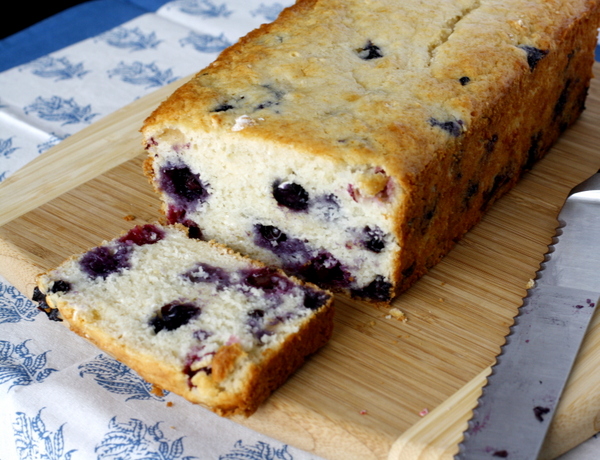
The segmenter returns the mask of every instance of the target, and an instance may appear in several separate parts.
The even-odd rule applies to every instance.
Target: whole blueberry
[[[526,52],[527,62],[531,71],[533,71],[541,59],[542,59],[548,54],[548,50],[542,50],[532,46],[528,45],[521,45],[518,47],[522,49]]]
[[[186,165],[178,166],[169,165],[161,169],[160,174],[160,185],[162,189],[176,200],[182,201],[184,205],[194,202],[203,202],[208,198],[209,194],[206,184],[201,180],[199,174],[193,173]]]
[[[159,311],[149,320],[149,324],[153,329],[156,334],[164,329],[168,331],[174,330],[186,324],[192,319],[196,317],[201,313],[201,309],[197,306],[191,303],[175,301],[161,307]]]
[[[276,181],[273,185],[272,190],[273,196],[279,204],[295,211],[303,211],[307,209],[309,205],[309,194],[301,185],[296,183],[287,181],[283,182]]]
[[[50,292],[54,293],[61,292],[69,292],[71,289],[71,285],[69,282],[62,280],[58,280],[53,283],[53,284],[50,290]]]
[[[356,297],[360,297],[380,301],[388,301],[391,299],[392,289],[392,284],[385,280],[385,278],[381,275],[377,275],[373,281],[367,285],[360,289],[356,289],[352,291],[352,295]]]
[[[299,275],[306,280],[318,285],[323,286],[335,287],[339,288],[347,286],[350,281],[350,275],[340,262],[331,254],[325,251],[321,251],[316,256],[311,258],[306,265],[299,270]]]
[[[106,279],[110,274],[118,272],[129,267],[129,261],[130,251],[127,245],[122,244],[118,244],[114,246],[103,246],[92,249],[81,258],[79,263],[83,271],[89,276],[94,279],[100,277]]]
[[[287,240],[287,235],[283,232],[277,227],[269,225],[256,224],[255,229],[257,230],[264,241],[270,243],[271,246],[275,247]]]
[[[363,243],[364,247],[368,250],[376,253],[380,253],[385,247],[385,234],[379,227],[375,226],[371,228],[370,226],[365,226],[363,230],[364,236]]]
[[[428,121],[431,126],[438,127],[445,131],[454,137],[460,136],[463,132],[464,121],[460,120],[442,121],[432,117]]]
[[[324,292],[318,291],[311,288],[305,288],[304,291],[305,295],[303,304],[305,308],[312,310],[317,310],[326,303],[330,299],[330,295]]]

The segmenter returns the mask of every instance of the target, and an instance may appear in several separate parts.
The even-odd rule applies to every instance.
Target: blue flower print
[[[63,140],[70,136],[68,134],[60,135],[53,132],[49,134],[51,136],[49,140],[40,144],[37,145],[38,153],[38,155],[42,153],[61,142]]]
[[[107,356],[100,354],[91,361],[79,366],[81,378],[86,374],[92,375],[95,381],[102,387],[112,393],[118,394],[129,395],[126,400],[136,399],[141,400],[153,399],[158,400],[164,400],[164,397],[170,392],[162,391],[162,396],[154,390],[154,386],[146,381],[125,365]]]
[[[187,14],[204,18],[229,17],[233,11],[227,9],[226,5],[222,4],[218,6],[213,2],[209,0],[181,0],[173,2],[173,6],[177,7],[180,11]]]
[[[217,37],[212,35],[198,33],[191,31],[186,38],[180,40],[181,46],[192,45],[197,51],[207,53],[214,53],[219,52],[231,45],[223,33]]]
[[[115,69],[108,71],[109,77],[118,76],[124,82],[136,85],[144,85],[148,88],[159,87],[170,83],[178,79],[173,77],[172,70],[168,69],[162,72],[155,63],[145,64],[137,61],[131,64],[120,63]]]
[[[109,430],[105,435],[100,443],[95,448],[98,460],[190,460],[197,457],[189,456],[183,456],[184,450],[183,438],[179,438],[173,441],[167,439],[159,428],[159,422],[153,426],[147,425],[138,419],[131,419],[127,422],[119,423],[114,416],[109,423]]]
[[[0,157],[4,157],[7,158],[15,151],[20,147],[13,147],[12,142],[13,137],[5,139],[0,139]]]
[[[13,286],[0,282],[0,324],[5,323],[14,323],[22,321],[33,321],[34,319],[40,312],[32,302],[22,294]]]
[[[34,61],[25,67],[32,68],[31,72],[35,75],[40,77],[49,79],[53,78],[57,81],[72,79],[76,77],[81,78],[91,71],[83,69],[83,63],[72,64],[66,57],[58,58],[50,56],[46,56]]]
[[[145,33],[138,27],[132,28],[118,27],[99,36],[97,40],[103,40],[111,46],[132,51],[138,51],[150,49],[156,49],[163,40],[158,40],[155,32]]]
[[[2,171],[4,172],[0,173],[0,182],[2,182],[4,180],[8,177],[8,172],[10,171]]]
[[[259,441],[254,446],[244,445],[241,440],[238,440],[230,453],[220,456],[218,460],[293,460],[293,456],[287,451],[287,445],[280,449],[277,449],[264,442]]]
[[[266,20],[270,21],[274,21],[278,17],[279,13],[283,10],[284,6],[282,4],[275,2],[275,3],[268,5],[261,3],[259,7],[251,12],[252,16],[256,16],[259,15],[263,16]]]
[[[24,412],[16,412],[17,417],[13,425],[13,429],[15,437],[15,444],[20,460],[70,460],[72,455],[77,450],[71,450],[65,453],[65,445],[62,424],[56,431],[52,432],[47,430],[41,416],[42,408],[35,417],[28,417]]]
[[[53,96],[47,99],[40,96],[36,98],[34,102],[28,106],[24,108],[24,112],[28,114],[32,112],[36,112],[37,116],[45,120],[53,122],[62,122],[63,127],[65,125],[85,122],[90,123],[92,119],[98,115],[98,113],[92,113],[90,105],[82,107],[74,101],[74,98],[67,99],[57,96]]]
[[[24,386],[42,382],[53,372],[58,370],[46,367],[46,357],[47,351],[38,355],[32,354],[26,346],[27,340],[17,345],[14,345],[8,341],[0,340],[0,384],[12,381],[12,383],[8,390],[15,386]]]

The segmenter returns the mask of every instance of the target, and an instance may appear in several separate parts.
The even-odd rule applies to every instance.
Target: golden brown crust
[[[319,310],[311,321],[305,323],[297,333],[290,335],[282,345],[276,350],[267,350],[260,364],[255,366],[246,386],[243,396],[229,407],[224,405],[216,411],[219,415],[228,416],[236,414],[248,416],[255,412],[262,402],[288,379],[304,362],[308,357],[326,344],[332,336],[333,328],[334,304],[330,302]]]
[[[232,371],[238,359],[246,355],[238,342],[221,347],[216,353],[212,362],[212,377],[214,381],[219,382],[223,381]]]
[[[406,249],[400,262],[397,292],[405,290],[446,254],[462,236],[482,218],[486,210],[515,184],[551,147],[562,132],[575,121],[583,109],[592,69],[595,34],[590,24],[598,24],[600,17],[598,2],[586,14],[568,23],[552,46],[554,51],[538,62],[534,71],[527,69],[519,74],[488,108],[483,108],[459,143],[437,152],[437,162],[430,163],[415,176],[410,187],[412,197],[403,213],[411,225],[398,221],[397,230]],[[435,184],[435,189],[419,186],[419,184]],[[445,176],[450,180],[439,180]]]

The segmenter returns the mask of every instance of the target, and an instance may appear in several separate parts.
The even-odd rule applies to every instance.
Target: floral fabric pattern
[[[315,460],[313,456],[261,435],[152,385],[126,366],[69,331],[65,324],[49,321],[30,299],[0,276],[0,426],[9,427],[0,437],[0,457],[4,460],[188,460],[196,459],[233,460]],[[155,90],[201,69],[242,35],[278,14],[284,5],[256,0],[178,0],[165,4],[154,13],[144,14],[103,33],[0,74],[0,182],[65,139],[127,104]]]

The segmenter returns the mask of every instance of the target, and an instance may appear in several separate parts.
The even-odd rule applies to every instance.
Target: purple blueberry
[[[489,154],[493,152],[495,148],[496,144],[498,140],[498,135],[494,134],[491,138],[485,141],[484,147],[487,154]]]
[[[373,59],[382,58],[383,54],[380,48],[372,43],[371,41],[368,41],[366,45],[362,48],[357,50],[359,57],[364,60],[369,60]]]
[[[305,308],[312,310],[318,310],[322,306],[329,300],[330,296],[329,294],[310,288],[305,288],[304,291],[305,295],[303,304]]]
[[[366,226],[363,230],[364,238],[362,242],[364,247],[368,250],[376,253],[380,253],[385,247],[385,234],[380,228],[376,226],[372,228],[370,226]]]
[[[193,239],[204,240],[203,235],[201,230],[197,225],[193,223],[189,223],[189,224],[184,223],[188,228],[188,234],[189,238]]]
[[[278,272],[275,268],[266,267],[262,268],[248,270],[244,272],[245,277],[244,282],[246,285],[266,291],[273,292],[282,293],[287,291],[293,287],[292,282]]]
[[[323,251],[311,259],[305,266],[300,269],[299,274],[302,278],[313,283],[321,286],[338,287],[338,288],[345,287],[349,284],[351,278],[350,273],[346,271],[340,262],[329,252]]]
[[[537,406],[533,408],[534,416],[541,422],[545,421],[544,420],[544,416],[550,412],[550,408],[539,406]]]
[[[154,244],[163,239],[165,235],[164,231],[156,226],[151,224],[147,224],[142,226],[137,226],[132,229],[125,235],[117,240],[123,243],[131,243],[140,246],[148,244]]]
[[[193,283],[198,283],[203,282],[216,284],[218,288],[221,288],[230,285],[230,280],[229,273],[222,268],[205,263],[198,263],[191,269],[180,276],[184,277]]]
[[[226,103],[218,105],[215,109],[214,109],[210,112],[221,112],[230,110],[234,108],[234,106]]]
[[[558,98],[553,110],[553,120],[557,119],[562,115],[570,97],[572,80],[568,78],[564,86],[562,91]]]
[[[203,203],[209,197],[208,186],[201,179],[199,175],[194,173],[185,165],[181,166],[168,165],[160,169],[160,187],[177,202],[181,204],[183,208],[188,208],[191,203]]]
[[[373,281],[366,286],[360,289],[352,290],[352,295],[356,297],[365,298],[381,301],[387,301],[391,300],[392,288],[391,283],[387,282],[382,275],[377,275]]]
[[[539,131],[534,135],[530,139],[530,146],[527,153],[527,158],[525,163],[523,167],[524,170],[530,170],[541,156],[543,155],[543,151],[542,146],[543,142],[543,132]]]
[[[33,291],[32,297],[32,301],[36,302],[45,301],[45,299],[46,295],[36,286]]]
[[[53,283],[53,284],[50,290],[51,293],[63,292],[65,293],[70,291],[72,287],[70,283],[66,281],[62,280],[58,280]]]
[[[258,232],[262,238],[263,243],[267,243],[266,246],[276,247],[287,240],[287,235],[278,228],[274,226],[268,225],[256,224],[255,228]],[[260,245],[263,247],[265,245]]]
[[[527,58],[527,62],[529,66],[531,71],[533,71],[541,59],[542,59],[548,54],[548,50],[542,50],[532,46],[526,45],[521,45],[518,47],[522,49],[526,52]]]
[[[470,204],[472,199],[479,191],[479,183],[472,180],[469,180],[469,182],[466,189],[463,201],[464,205],[468,207]]]
[[[460,78],[459,81],[462,86],[464,86],[466,85],[471,81],[469,77],[465,76],[464,76]]]
[[[175,301],[161,307],[149,321],[149,324],[153,329],[156,334],[164,329],[168,331],[174,330],[186,324],[191,320],[198,316],[201,312],[200,308],[192,303]]]
[[[276,227],[267,225],[257,224],[255,226],[256,235],[254,241],[256,245],[272,252],[282,259],[284,268],[292,271],[296,271],[298,267],[304,265],[310,257],[310,250],[304,242],[296,238],[290,238],[284,233]]]
[[[193,365],[197,362],[201,361],[207,357],[215,354],[214,352],[202,353],[204,346],[196,346],[188,353],[185,359],[183,371],[188,377],[188,385],[192,388],[192,379],[198,372],[203,372],[209,376],[212,372],[212,367],[207,366],[197,369],[192,370]]]
[[[249,312],[248,315],[247,324],[251,332],[258,342],[261,342],[262,337],[266,335],[273,335],[274,331],[265,328],[264,322],[265,320],[265,311],[261,309],[256,309]],[[279,322],[278,320],[275,320],[268,325],[273,326]]]
[[[300,185],[293,182],[284,182],[276,181],[273,185],[272,192],[275,199],[279,204],[295,211],[303,211],[307,209],[309,205],[309,193]]]
[[[130,249],[125,245],[121,244],[117,244],[113,246],[103,246],[92,249],[81,258],[80,263],[81,269],[89,276],[94,279],[100,277],[104,279],[113,273],[129,268]]]
[[[154,137],[151,137],[146,144],[144,148],[147,150],[149,149],[153,146],[157,146],[158,144]]]
[[[180,223],[188,228],[188,234],[189,238],[202,240],[203,238],[202,230],[201,230],[196,223],[186,218],[187,211],[184,209],[173,205],[169,205],[166,214],[166,219],[169,224]]]
[[[508,173],[506,174],[502,173],[495,176],[492,186],[488,189],[483,192],[483,201],[481,209],[485,209],[492,203],[494,199],[506,185],[510,183],[512,179],[511,177],[512,173]]]
[[[457,137],[461,135],[463,131],[463,127],[464,123],[462,120],[454,120],[443,122],[436,119],[432,117],[428,121],[431,126],[438,127],[445,131],[454,137]]]

